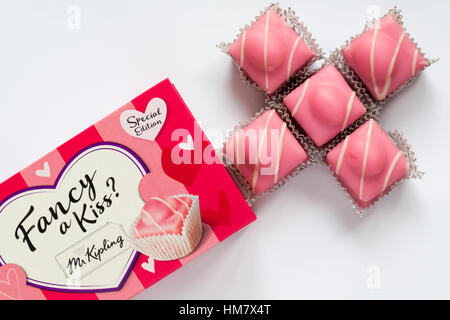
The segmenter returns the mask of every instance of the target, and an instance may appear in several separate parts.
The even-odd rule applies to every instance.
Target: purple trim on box
[[[77,152],[64,166],[60,172],[54,184],[47,186],[36,186],[23,189],[15,192],[0,202],[0,208],[8,201],[16,196],[29,191],[38,190],[55,190],[66,171],[73,162],[73,164],[77,163],[79,159],[74,162],[75,159],[84,152],[98,146],[113,146],[122,149],[127,152],[128,154],[109,148],[102,148],[97,150],[102,150],[102,149],[118,151],[134,162],[136,160],[141,165],[144,170],[144,172],[138,167],[140,172],[144,176],[150,172],[147,166],[139,156],[133,151],[127,147],[114,142],[100,142],[88,146]],[[132,270],[139,255],[139,251],[133,250],[128,260],[132,259],[132,261],[118,286],[113,288],[93,289],[71,289],[57,288],[50,286],[56,284],[49,283],[27,278],[27,284],[34,287],[47,290],[70,293],[95,293],[115,291],[120,289],[124,284]],[[0,267],[7,264],[0,254]],[[30,282],[30,280],[44,284],[42,285]],[[133,158],[129,157],[128,153],[134,157]],[[85,155],[87,155],[95,151],[91,151]]]

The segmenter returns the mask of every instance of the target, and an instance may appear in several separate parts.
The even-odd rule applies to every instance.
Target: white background
[[[441,57],[441,61],[430,68],[410,87],[392,100],[381,116],[382,126],[388,130],[397,128],[403,132],[415,150],[420,168],[427,172],[423,180],[404,183],[376,206],[376,210],[363,219],[353,214],[351,206],[325,168],[308,168],[280,190],[257,202],[253,208],[259,219],[249,227],[216,247],[139,295],[139,299],[265,298],[450,298],[450,175],[449,171],[450,151],[449,47],[448,34],[450,29],[448,1],[406,1],[395,1],[403,11],[407,28],[431,57]],[[265,1],[56,1],[1,1],[0,5],[0,147],[1,153],[0,180],[4,180],[166,77],[170,77],[203,127],[225,130],[250,117],[264,104],[261,94],[242,83],[230,59],[215,47],[218,42],[232,40],[240,28],[269,3]],[[365,18],[378,7],[382,14],[395,4],[391,1],[282,1],[280,6],[293,8],[327,52],[342,44],[344,40],[362,29]],[[67,26],[71,4],[81,10],[80,29],[74,30]]]

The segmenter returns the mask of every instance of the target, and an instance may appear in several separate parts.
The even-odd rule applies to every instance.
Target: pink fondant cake
[[[275,110],[268,110],[242,130],[237,131],[233,137],[225,144],[225,152],[229,160],[232,160],[235,165],[246,179],[251,186],[254,193],[258,195],[262,193],[291,173],[295,168],[307,160],[307,155],[302,147],[297,141],[285,123],[279,116]]]
[[[427,65],[427,62],[418,49],[392,15],[387,15],[375,24],[376,25],[351,42],[343,51],[344,58],[350,66],[359,76],[376,100],[382,100],[415,75]]]
[[[310,78],[284,98],[284,102],[294,118],[311,138],[317,146],[321,146],[330,140],[350,125],[365,113],[366,109],[339,72],[333,65],[328,65],[322,69]]]
[[[229,50],[229,53],[245,72],[265,91],[270,94],[274,92],[298,70],[307,64],[314,56],[314,52],[310,49],[302,38],[273,10],[270,10],[261,17],[232,44]]]
[[[351,195],[357,204],[362,208],[370,206],[376,199],[387,191],[392,184],[401,180],[406,177],[409,167],[409,163],[395,144],[376,122],[371,119],[364,124],[327,154],[327,160],[328,163],[338,179]]]
[[[131,247],[144,254],[156,260],[166,261],[179,259],[188,255],[196,248],[202,238],[203,230],[198,196],[188,195],[169,196],[153,197],[148,200],[132,227],[127,240]]]
[[[189,197],[152,197],[145,205],[142,210],[140,219],[136,226],[135,232],[136,238],[143,238],[148,236],[152,236],[170,234],[181,234],[184,221],[189,211],[192,204],[192,199]]]

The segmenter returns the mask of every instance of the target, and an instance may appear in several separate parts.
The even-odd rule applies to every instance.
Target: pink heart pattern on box
[[[0,267],[0,300],[18,300],[23,299],[23,294],[26,283],[26,277],[25,273],[22,268],[16,265],[12,264],[7,264],[7,265]]]

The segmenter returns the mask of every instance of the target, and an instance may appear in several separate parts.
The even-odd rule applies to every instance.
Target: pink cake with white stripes
[[[258,195],[267,190],[288,175],[298,166],[307,160],[307,154],[295,138],[285,123],[279,116],[275,110],[268,110],[242,130],[237,131],[231,139],[225,144],[225,152],[228,159],[232,161],[249,183],[254,193]]]
[[[352,69],[356,72],[376,100],[382,100],[415,75],[427,65],[427,62],[416,46],[409,38],[405,31],[398,23],[393,16],[388,15],[379,21],[373,27],[351,42],[343,51],[344,58]]]
[[[151,197],[142,208],[140,216],[136,220],[132,227],[127,240],[131,247],[144,254],[156,260],[166,261],[179,259],[188,255],[197,247],[202,237],[203,231],[199,201],[199,197],[192,195],[175,195],[171,196],[165,196]]]
[[[314,52],[310,49],[302,38],[273,10],[270,10],[262,16],[231,45],[229,53],[245,72],[266,92],[270,94],[274,92],[298,70],[307,64],[314,56]]]
[[[365,113],[366,109],[355,93],[349,86],[337,69],[332,65],[328,65],[308,79],[284,98],[284,103],[292,115],[317,146],[321,146],[330,140],[350,125]]]
[[[360,208],[364,208],[369,206],[379,197],[389,190],[390,186],[406,177],[408,172],[409,166],[408,161],[390,138],[374,120],[369,120],[327,154],[327,160],[328,163],[338,179],[351,195]]]
[[[135,236],[138,238],[143,238],[147,236],[152,236],[170,234],[181,234],[184,221],[192,205],[192,199],[189,197],[152,197],[144,206],[141,212],[141,217],[135,228]]]

